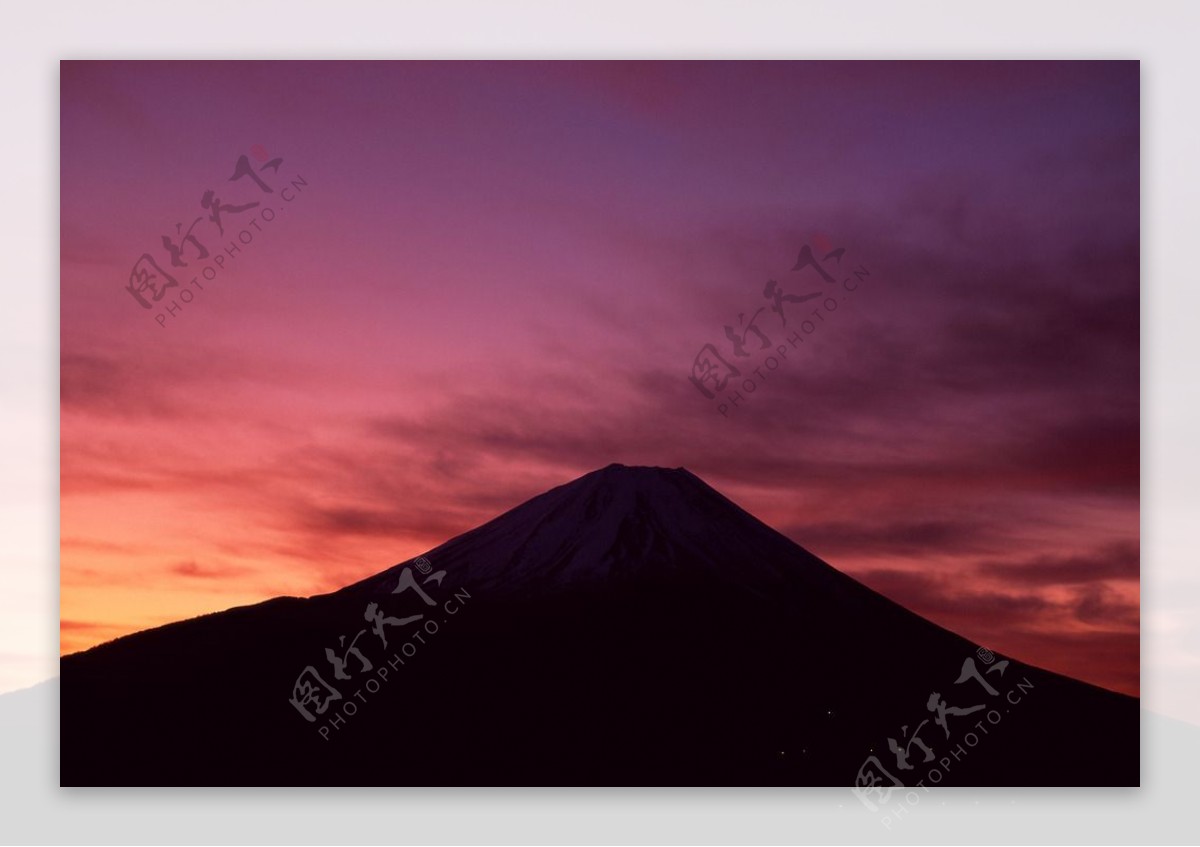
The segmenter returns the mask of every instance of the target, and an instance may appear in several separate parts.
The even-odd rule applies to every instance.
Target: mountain
[[[913,614],[841,573],[744,511],[688,471],[612,465],[542,494],[425,554],[333,593],[304,599],[285,597],[144,631],[62,659],[60,776],[63,785],[765,786],[770,785],[1138,785],[1139,776],[1139,701],[998,656]]]

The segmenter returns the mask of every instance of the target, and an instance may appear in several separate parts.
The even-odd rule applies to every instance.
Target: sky
[[[61,69],[61,652],[70,653],[136,630],[277,596],[325,593],[421,553],[549,488],[611,463],[687,468],[768,524],[880,593],[992,650],[1122,692],[1139,693],[1139,75],[1137,62],[687,63],[62,62]],[[144,253],[178,284],[134,295],[126,288]],[[806,246],[827,276],[797,262]],[[174,266],[162,237],[182,249]]]

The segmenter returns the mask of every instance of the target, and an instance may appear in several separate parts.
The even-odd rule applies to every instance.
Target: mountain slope
[[[933,767],[945,785],[1135,785],[1138,780],[1138,701],[989,654],[862,586],[756,520],[687,471],[613,466],[553,489],[426,554],[326,596],[280,599],[147,631],[63,659],[61,764],[64,785],[851,785],[863,766],[892,783],[916,784]],[[889,749],[889,738],[906,751],[907,770]]]

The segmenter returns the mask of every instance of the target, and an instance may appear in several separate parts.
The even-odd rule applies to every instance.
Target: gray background
[[[0,428],[5,444],[0,539],[0,663],[32,662],[34,678],[50,679],[57,664],[58,59],[73,58],[1097,58],[1143,60],[1143,788],[1115,790],[941,790],[928,794],[889,829],[846,790],[209,790],[86,790],[57,788],[57,683],[0,696],[0,840],[30,843],[308,843],[314,842],[685,843],[1012,843],[1198,843],[1200,830],[1194,811],[1200,744],[1200,585],[1194,564],[1196,499],[1200,462],[1195,320],[1200,304],[1190,262],[1199,222],[1195,206],[1200,126],[1197,90],[1199,4],[1011,2],[1004,4],[841,2],[833,4],[776,3],[618,2],[572,6],[547,2],[490,3],[232,3],[219,0],[202,4],[123,3],[119,9],[84,2],[7,6],[0,35],[7,191],[0,215],[5,248],[4,308],[0,310]]]

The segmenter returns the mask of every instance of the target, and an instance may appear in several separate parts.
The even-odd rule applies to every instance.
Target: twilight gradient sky
[[[1138,693],[1139,455],[1139,73],[1137,63],[62,63],[61,646],[65,654],[144,627],[281,595],[322,593],[417,554],[550,487],[612,462],[686,467],[803,546],[909,608],[998,651],[1111,688]],[[723,328],[762,307],[768,278],[799,294],[815,287],[790,271],[801,245],[825,238],[872,275],[727,418],[687,381],[695,354],[710,341],[731,359]],[[277,212],[201,291],[186,284],[204,266],[189,249],[176,276],[195,296],[162,326],[122,288],[143,251],[169,266],[159,238],[199,218],[208,188],[229,205],[263,200]],[[214,254],[234,240],[262,208],[224,215],[225,237],[206,218],[193,230]],[[248,180],[227,181],[240,154],[259,166],[263,152],[283,160],[265,196]],[[783,344],[779,317],[767,309],[757,323]]]

